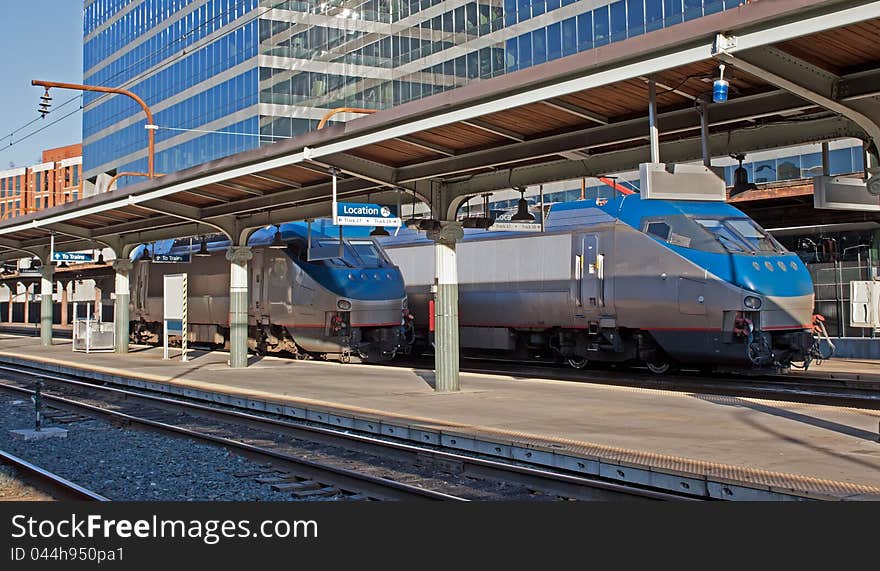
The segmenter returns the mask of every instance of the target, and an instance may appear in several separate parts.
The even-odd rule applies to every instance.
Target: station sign
[[[190,263],[191,259],[190,253],[183,253],[181,254],[154,254],[152,261],[154,263]]]
[[[541,224],[539,223],[500,221],[496,221],[487,229],[490,231],[503,231],[526,232],[541,232]]]
[[[359,203],[337,202],[333,213],[333,225],[348,226],[375,226],[398,227],[402,226],[402,221],[397,215],[393,207],[383,205],[367,203]]]
[[[90,262],[94,261],[94,257],[92,253],[70,252],[64,252],[52,251],[52,262]]]

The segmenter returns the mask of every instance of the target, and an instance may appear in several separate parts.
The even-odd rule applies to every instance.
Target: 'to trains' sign
[[[402,224],[401,219],[397,216],[392,207],[377,204],[363,203],[347,203],[337,202],[333,215],[333,224],[338,225],[363,226],[379,226],[398,227]]]

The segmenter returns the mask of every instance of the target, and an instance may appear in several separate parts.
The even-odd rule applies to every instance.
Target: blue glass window
[[[574,18],[570,18],[561,22],[562,32],[562,52],[564,56],[570,55],[578,51],[577,20]]]
[[[542,28],[534,31],[531,33],[532,37],[533,51],[533,64],[535,65],[547,61],[547,50],[546,29]]]
[[[627,0],[628,37],[630,37],[643,34],[645,30],[644,0]]]
[[[703,16],[703,0],[684,0],[684,20],[689,20],[701,17]]]
[[[682,0],[664,0],[664,12],[665,16],[664,21],[664,25],[667,26],[682,22]]]
[[[594,48],[593,33],[593,23],[592,12],[587,12],[577,16],[578,38],[578,51],[582,51]]]
[[[653,31],[662,28],[663,24],[663,7],[662,0],[645,0],[646,31]]]
[[[535,17],[544,13],[545,11],[545,4],[544,0],[532,0],[531,9],[532,17]]]
[[[603,6],[593,11],[594,25],[594,45],[599,46],[609,43],[610,29],[608,6]]]
[[[517,16],[517,20],[520,22],[527,20],[531,18],[531,4],[530,0],[519,0],[517,8],[518,11]]]
[[[547,28],[547,60],[553,60],[562,57],[563,53],[562,47],[561,24],[557,22]]]
[[[519,36],[519,53],[518,64],[521,69],[532,65],[531,42],[531,33],[527,33]]]
[[[610,5],[610,19],[611,41],[619,41],[627,38],[627,9],[625,0],[620,0]]]
[[[505,62],[508,73],[519,69],[518,60],[518,38],[514,38],[506,41],[506,56],[505,54],[506,62]]]
[[[517,22],[517,0],[504,0],[504,8],[505,26],[511,26]]]

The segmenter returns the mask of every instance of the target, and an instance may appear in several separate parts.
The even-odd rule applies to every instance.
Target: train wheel
[[[659,356],[650,361],[646,361],[646,365],[651,372],[658,375],[667,373],[672,367],[670,361],[666,357]]]
[[[586,367],[588,363],[588,359],[584,358],[573,357],[568,359],[567,361],[570,366],[576,369],[582,369]]]

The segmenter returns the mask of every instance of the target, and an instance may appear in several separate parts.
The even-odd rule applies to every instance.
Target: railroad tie
[[[277,491],[284,492],[290,491],[293,492],[302,492],[316,490],[324,487],[324,484],[310,480],[302,481],[276,483],[272,485],[272,489]]]
[[[304,498],[320,496],[332,496],[340,493],[340,489],[333,486],[327,486],[319,489],[302,491],[297,492],[293,492],[293,495],[298,498]]]

